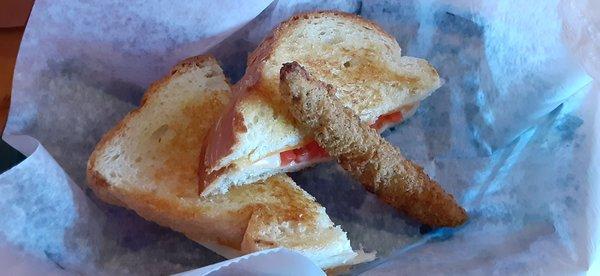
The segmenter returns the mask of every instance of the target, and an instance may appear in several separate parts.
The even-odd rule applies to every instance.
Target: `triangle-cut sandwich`
[[[131,209],[144,218],[183,233],[191,239],[228,258],[268,248],[283,247],[297,251],[309,258],[324,269],[351,264],[358,261],[345,232],[338,226],[334,225],[322,206],[284,174],[278,174],[264,180],[233,188],[224,194],[199,197],[197,184],[199,180],[201,145],[210,127],[225,109],[231,99],[230,89],[221,69],[213,58],[201,56],[188,59],[175,67],[170,75],[152,85],[144,96],[141,107],[127,115],[122,121],[102,138],[89,159],[87,173],[89,186],[103,201]]]
[[[246,74],[233,88],[234,100],[212,128],[205,142],[206,150],[202,162],[205,170],[201,172],[200,188],[203,195],[224,193],[231,187],[263,179],[278,173],[295,171],[322,161],[329,160],[329,156],[309,135],[296,125],[279,94],[279,71],[283,63],[296,61],[312,72],[314,77],[337,88],[336,96],[359,116],[362,121],[381,131],[400,122],[414,113],[420,102],[441,85],[437,72],[426,60],[401,55],[401,50],[396,40],[375,24],[354,15],[338,12],[315,12],[295,16],[284,22],[250,54]]]

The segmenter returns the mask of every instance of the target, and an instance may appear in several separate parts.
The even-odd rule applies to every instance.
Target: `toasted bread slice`
[[[351,263],[355,255],[346,236],[339,226],[334,226],[323,207],[285,175],[277,175],[262,181],[234,188],[225,194],[207,197],[199,197],[197,187],[202,142],[208,129],[223,111],[231,97],[230,89],[222,72],[215,60],[209,57],[201,56],[185,60],[174,68],[170,75],[152,85],[144,97],[140,108],[131,112],[113,129],[103,137],[89,159],[87,172],[89,185],[100,198],[107,202],[132,209],[144,218],[183,233],[191,239],[229,258],[267,248],[284,247],[301,252],[323,268],[330,268]]]
[[[243,184],[248,179],[259,180],[279,172],[293,171],[318,161],[304,162],[298,166],[273,166],[276,156],[285,151],[299,148],[311,142],[311,138],[299,128],[291,118],[279,95],[279,71],[283,63],[296,61],[312,72],[317,79],[338,87],[336,96],[348,107],[358,114],[362,121],[372,124],[385,115],[399,114],[394,124],[413,114],[419,103],[442,84],[437,73],[427,61],[417,58],[401,56],[401,50],[397,42],[374,23],[354,15],[338,12],[316,12],[294,16],[274,30],[249,57],[246,74],[234,88],[236,98],[229,110],[213,127],[207,141],[207,149],[204,161],[206,170],[201,186],[204,194],[225,192],[230,186]]]

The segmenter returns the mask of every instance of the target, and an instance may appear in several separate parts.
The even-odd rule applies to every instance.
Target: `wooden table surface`
[[[12,83],[15,63],[21,39],[33,5],[34,0],[0,0],[0,135],[3,133],[6,123],[10,102],[10,96],[12,89]]]
[[[24,31],[24,27],[17,27],[15,28],[0,28],[0,52],[0,134],[4,131],[10,103],[10,95],[12,88],[12,82],[15,63],[21,39]]]
[[[21,39],[24,31],[24,27],[15,27],[13,28],[0,28],[0,136],[3,132],[5,127],[10,104],[10,96],[12,88],[12,83],[14,67]],[[4,172],[20,162],[25,158],[22,154],[12,148],[2,140],[0,138],[0,174]]]

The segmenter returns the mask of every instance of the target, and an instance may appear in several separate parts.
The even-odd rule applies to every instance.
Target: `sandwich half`
[[[199,197],[197,184],[199,180],[201,145],[210,127],[226,108],[231,98],[230,88],[217,62],[212,57],[200,56],[188,59],[175,66],[170,75],[152,85],[144,96],[141,107],[133,111],[103,137],[89,159],[87,174],[89,187],[104,201],[131,209],[144,218],[183,233],[191,239],[228,258],[268,248],[285,247],[303,254],[324,269],[348,265],[358,260],[344,231],[333,223],[325,212],[325,208],[315,202],[314,198],[300,188],[286,175],[278,174],[260,181],[232,188],[225,194]]]
[[[234,99],[227,109],[212,127],[205,142],[206,150],[202,162],[205,169],[201,173],[200,189],[203,195],[224,193],[231,187],[263,179],[278,173],[295,171],[329,159],[327,153],[306,133],[294,122],[279,93],[279,71],[283,63],[296,61],[313,73],[314,77],[337,88],[336,95],[346,107],[350,108],[365,122],[381,131],[402,121],[413,114],[421,101],[441,85],[440,79],[435,69],[425,60],[401,55],[401,50],[396,40],[375,24],[355,15],[338,12],[316,12],[297,15],[282,23],[258,47],[249,57],[246,75],[233,87]]]

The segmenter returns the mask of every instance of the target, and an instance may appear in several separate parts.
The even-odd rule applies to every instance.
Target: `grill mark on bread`
[[[363,81],[382,82],[393,82],[403,86],[414,87],[421,81],[418,77],[402,75],[397,73],[383,65],[379,61],[375,60],[376,52],[372,49],[347,49],[343,48],[339,50],[343,56],[347,56],[348,59],[345,63],[339,64],[330,59],[323,59],[312,57],[307,57],[297,60],[297,62],[305,64],[307,68],[319,73],[316,75],[324,77],[321,81],[331,80],[334,75],[330,70],[325,70],[328,68],[339,68],[341,73],[343,71],[343,78],[344,82],[355,83]],[[335,55],[336,51],[332,48],[330,51]]]
[[[376,89],[370,89],[367,91],[357,91],[353,86],[360,83],[364,84],[371,83],[391,83],[391,85],[398,87],[406,87],[409,92],[414,91],[420,82],[420,78],[412,76],[402,75],[397,73],[369,57],[369,53],[373,54],[373,50],[367,49],[353,50],[355,54],[350,60],[350,65],[336,64],[332,59],[317,59],[308,57],[297,61],[316,75],[321,76],[319,80],[336,86],[336,95],[344,106],[351,107],[359,112],[379,105],[380,102],[384,100],[380,90]],[[339,67],[340,73],[336,74],[328,69]],[[270,89],[274,90],[278,90],[278,84]],[[347,52],[350,50],[343,49]]]

